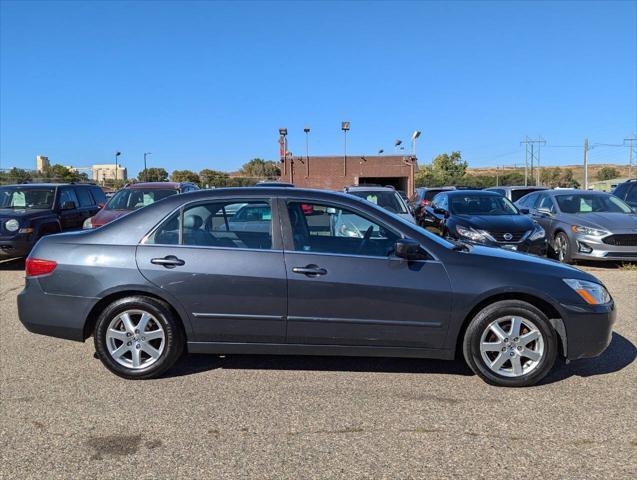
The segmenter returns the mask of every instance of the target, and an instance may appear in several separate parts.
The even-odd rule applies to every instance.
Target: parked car
[[[622,200],[634,209],[637,209],[637,179],[632,179],[618,185],[613,191],[612,194],[616,196]]]
[[[488,191],[493,191],[500,194],[504,196],[514,203],[516,202],[526,195],[533,192],[547,190],[547,188],[538,186],[501,186],[497,187],[493,187],[484,189]]]
[[[98,228],[137,209],[147,206],[155,202],[172,195],[198,190],[199,188],[195,183],[189,182],[144,182],[128,184],[113,195],[106,204],[105,207],[94,216],[85,220],[83,227],[85,229]]]
[[[286,182],[284,182],[276,180],[263,180],[258,182],[255,186],[260,187],[294,187],[294,184]]]
[[[0,259],[26,256],[38,239],[45,235],[70,230],[81,229],[85,219],[95,214],[107,202],[104,193],[96,184],[35,184],[0,186]]]
[[[601,282],[591,274],[552,261],[510,251],[446,241],[373,204],[348,194],[291,188],[223,188],[171,196],[98,229],[41,238],[27,260],[25,289],[18,295],[19,320],[32,332],[80,341],[92,336],[98,357],[114,374],[133,379],[155,378],[171,367],[185,350],[194,353],[229,354],[290,354],[409,357],[451,359],[462,354],[473,371],[489,383],[504,386],[524,386],[536,383],[550,371],[558,353],[571,360],[599,355],[610,343],[616,306]],[[235,204],[256,206],[270,210],[268,231],[260,229],[265,217],[256,218],[255,229],[228,230],[224,211]],[[368,222],[362,236],[339,235],[334,218],[346,212]],[[325,217],[323,222],[308,221]]]
[[[610,194],[601,192],[576,190],[553,190],[534,193],[522,198],[517,204],[523,213],[528,214],[546,230],[548,241],[553,253],[561,262],[568,263],[578,259],[587,260],[602,260],[633,261],[637,260],[637,216],[631,207],[620,199]]]
[[[547,247],[545,231],[540,225],[521,213],[507,198],[495,192],[485,191],[456,191],[444,191],[435,196],[432,202],[426,209],[427,224],[435,227],[442,236],[471,243],[503,248],[542,256],[546,255]]]
[[[435,188],[421,187],[417,188],[414,194],[409,200],[409,204],[412,210],[413,215],[418,225],[425,227],[425,207],[429,206],[433,198],[439,193],[443,191],[458,190],[470,190],[470,187],[452,186],[447,186],[445,187],[433,187]]]
[[[415,224],[415,220],[407,204],[400,194],[392,187],[375,186],[365,185],[348,186],[343,190],[347,193],[363,199],[375,204],[411,222]]]

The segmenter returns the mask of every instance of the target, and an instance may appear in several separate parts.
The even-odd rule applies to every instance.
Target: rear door
[[[57,209],[59,213],[61,226],[63,231],[80,229],[83,225],[84,217],[81,212],[79,206],[79,201],[74,189],[71,187],[61,187],[58,192]],[[66,205],[70,206],[70,202],[74,204],[74,208],[62,208]]]
[[[283,343],[285,338],[286,278],[278,218],[271,199],[266,197],[199,202],[190,204],[164,221],[137,249],[137,261],[140,271],[148,280],[176,297],[188,312],[195,332],[194,342],[252,342]],[[234,230],[232,216],[244,206],[253,206],[261,211],[259,218],[254,217],[252,229],[249,221],[242,222],[242,230]]]
[[[97,213],[98,209],[96,202],[91,194],[89,186],[76,186],[75,190],[79,203],[79,210],[84,220],[91,217]]]
[[[446,270],[437,260],[408,262],[391,254],[395,241],[401,237],[400,233],[359,212],[327,203],[291,200],[284,203],[288,214],[283,221],[285,236],[285,261],[288,278],[288,315],[287,342],[294,344],[310,344],[439,348],[444,341],[451,304],[451,292]]]

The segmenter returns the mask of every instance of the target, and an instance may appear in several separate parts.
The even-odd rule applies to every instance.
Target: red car
[[[127,185],[116,193],[96,215],[87,219],[84,223],[83,228],[88,229],[100,227],[112,221],[133,211],[172,195],[197,190],[199,189],[196,184],[189,182],[145,182]]]

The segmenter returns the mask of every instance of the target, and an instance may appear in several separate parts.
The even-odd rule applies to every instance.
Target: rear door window
[[[90,189],[94,200],[95,204],[105,204],[107,200],[107,199],[102,189],[98,187],[93,187]]]
[[[94,202],[88,188],[79,187],[75,189],[77,196],[79,200],[79,205],[82,207],[86,207],[94,205]]]
[[[62,207],[65,203],[70,202],[74,202],[76,208],[79,204],[78,199],[75,192],[72,188],[65,188],[60,191],[59,206]]]

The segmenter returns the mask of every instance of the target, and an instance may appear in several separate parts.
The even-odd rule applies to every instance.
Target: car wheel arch
[[[560,347],[559,354],[566,357],[566,333],[561,314],[555,305],[549,301],[539,296],[530,293],[520,292],[502,292],[490,295],[482,299],[471,308],[464,318],[456,336],[455,345],[455,358],[462,358],[462,346],[465,333],[471,321],[481,310],[494,303],[505,300],[516,300],[525,302],[535,307],[545,314],[561,340],[558,343]]]
[[[178,320],[183,330],[184,338],[190,338],[191,327],[185,312],[179,308],[175,307],[175,303],[156,293],[145,289],[138,289],[131,288],[113,291],[100,298],[98,302],[92,307],[86,316],[83,332],[83,340],[88,339],[94,332],[98,318],[102,311],[111,303],[122,298],[134,296],[146,296],[165,303],[170,309]]]

